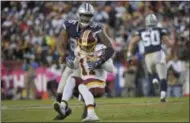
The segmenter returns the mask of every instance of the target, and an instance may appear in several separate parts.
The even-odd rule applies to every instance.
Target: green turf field
[[[97,104],[96,112],[102,122],[108,121],[113,122],[153,122],[157,121],[162,122],[189,122],[189,98],[169,98],[167,103],[160,103],[158,98],[112,98],[110,99],[104,98],[96,100]],[[56,113],[53,109],[53,101],[49,100],[22,100],[18,101],[1,101],[1,122],[10,122],[12,121],[17,122],[56,122],[52,120],[56,115]],[[63,121],[67,122],[77,122],[81,121],[80,117],[83,109],[83,104],[74,99],[69,102],[71,108],[73,109],[73,114]],[[62,121],[56,121],[59,122],[64,122]]]

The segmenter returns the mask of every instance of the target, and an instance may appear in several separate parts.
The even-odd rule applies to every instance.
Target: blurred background
[[[77,19],[76,13],[81,2],[41,2],[43,1],[30,2],[2,1],[1,4],[1,99],[3,100],[7,99],[11,100],[26,99],[55,99],[56,89],[58,85],[64,65],[57,64],[59,56],[55,46],[56,40],[58,36],[64,20],[69,19]],[[189,71],[190,45],[189,34],[190,22],[189,15],[190,7],[189,2],[167,2],[163,1],[145,2],[106,2],[89,2],[94,5],[96,12],[94,16],[94,21],[104,24],[109,27],[108,34],[114,41],[114,48],[116,52],[113,58],[116,72],[108,74],[105,98],[106,97],[136,97],[147,96],[145,97],[159,96],[159,86],[155,87],[152,83],[148,81],[148,73],[145,65],[143,56],[144,50],[141,42],[135,47],[134,56],[136,58],[135,63],[130,67],[126,61],[127,47],[133,33],[137,29],[144,26],[144,16],[150,13],[155,13],[159,21],[158,26],[166,28],[168,30],[171,39],[175,45],[170,49],[163,45],[163,49],[167,56],[168,82],[168,97],[174,97],[189,96]],[[155,80],[157,77],[155,74]]]

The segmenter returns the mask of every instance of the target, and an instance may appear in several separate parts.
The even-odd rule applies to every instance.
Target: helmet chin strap
[[[80,26],[83,28],[87,27],[89,24],[90,23],[86,24],[88,23],[81,23],[80,21]]]

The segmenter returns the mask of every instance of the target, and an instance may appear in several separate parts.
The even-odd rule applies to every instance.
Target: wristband
[[[127,57],[131,56],[131,52],[128,52],[127,55]]]

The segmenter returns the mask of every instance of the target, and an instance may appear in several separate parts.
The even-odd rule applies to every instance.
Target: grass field
[[[160,103],[158,98],[113,98],[109,99],[105,98],[99,99],[96,100],[97,104],[96,112],[99,117],[101,122],[157,122],[155,121],[162,122],[189,122],[189,98],[169,98],[167,103]],[[56,116],[56,112],[53,109],[53,101],[49,100],[22,100],[18,101],[1,101],[1,121],[4,122],[42,122],[57,122],[52,120]],[[81,121],[80,117],[83,109],[83,104],[77,100],[73,99],[69,103],[73,111],[72,115],[63,121],[66,122],[79,122]],[[59,122],[64,122],[62,121],[56,121]]]

